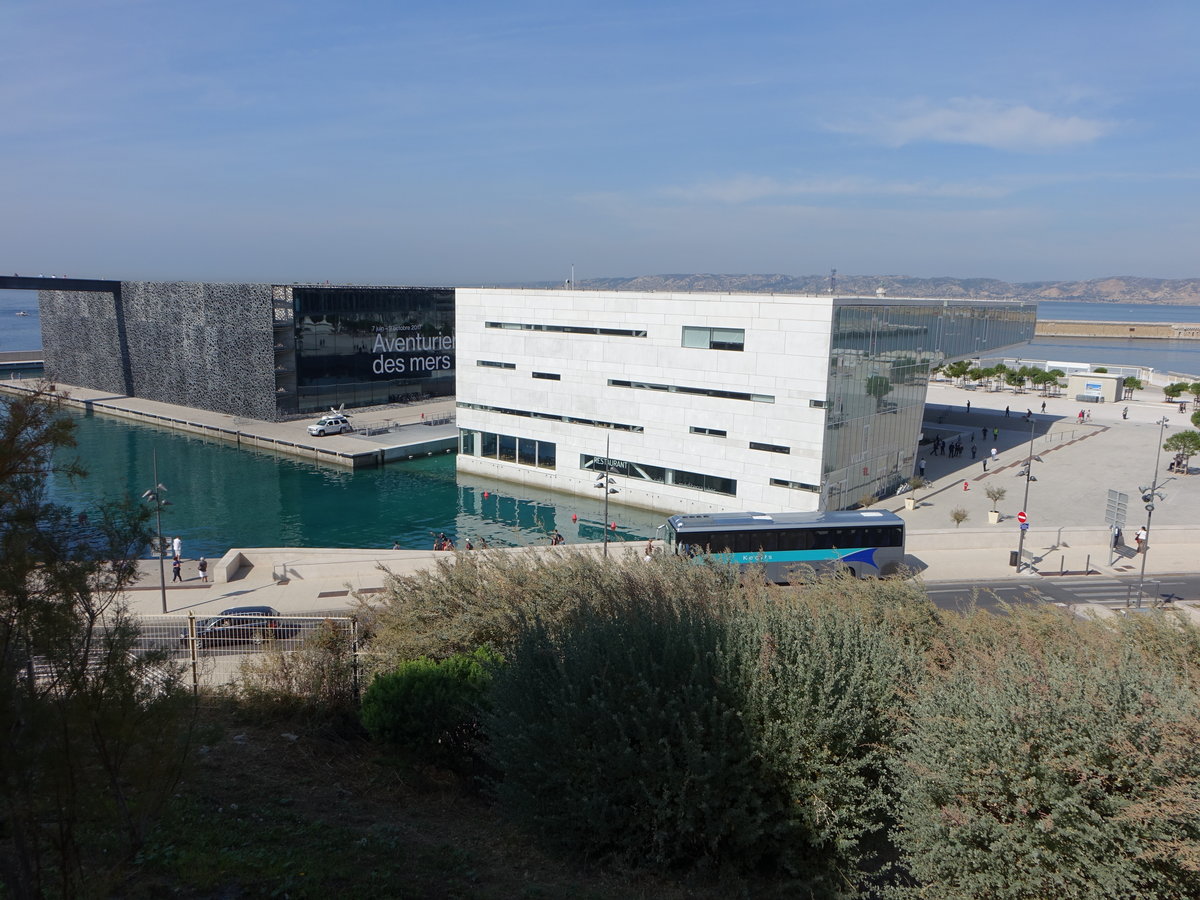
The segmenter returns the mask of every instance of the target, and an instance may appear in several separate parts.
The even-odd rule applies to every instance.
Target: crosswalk
[[[1138,600],[1138,587],[1135,581],[1122,581],[1111,577],[1084,576],[1077,578],[1056,579],[1057,586],[1080,602],[1097,604],[1109,607],[1137,606]],[[1155,605],[1159,601],[1175,597],[1174,588],[1181,587],[1185,583],[1160,580],[1146,580],[1143,589],[1143,605]]]

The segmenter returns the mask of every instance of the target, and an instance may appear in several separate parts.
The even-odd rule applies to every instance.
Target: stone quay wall
[[[1200,340],[1200,323],[1188,323],[1178,324],[1156,323],[1152,324],[1129,322],[1090,322],[1047,320],[1038,320],[1035,335],[1042,336],[1100,338],[1126,338]]]
[[[115,292],[39,291],[46,376],[53,380],[88,388],[240,416],[269,420],[276,419],[271,286],[267,284],[224,284],[180,282],[123,282]]]

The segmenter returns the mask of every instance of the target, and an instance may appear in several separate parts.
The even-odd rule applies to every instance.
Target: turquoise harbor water
[[[435,533],[445,531],[461,547],[467,536],[478,546],[482,537],[492,546],[548,545],[550,532],[557,527],[569,543],[601,541],[603,534],[603,501],[456,475],[453,455],[448,454],[356,472],[320,465],[97,415],[76,415],[78,447],[68,453],[78,457],[91,476],[81,480],[52,479],[49,489],[54,500],[81,510],[104,498],[137,497],[153,485],[152,462],[157,455],[159,481],[166,486],[170,505],[163,514],[163,534],[182,536],[185,557],[220,556],[229,548],[282,546],[390,548],[397,541],[404,549],[429,549]],[[644,541],[665,519],[664,515],[612,505],[608,517],[619,526],[609,536],[615,541]]]

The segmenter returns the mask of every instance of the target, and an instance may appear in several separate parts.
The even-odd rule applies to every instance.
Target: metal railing
[[[355,684],[361,670],[357,622],[353,617],[311,615],[303,616],[223,615],[200,617],[190,614],[186,616],[144,616],[140,617],[141,635],[133,651],[140,654],[155,651],[165,654],[167,664],[180,666],[185,680],[194,689],[236,683],[245,677],[247,666],[259,665],[273,653],[292,654],[315,649],[315,644],[326,632],[322,629],[333,629],[345,640],[352,658]]]

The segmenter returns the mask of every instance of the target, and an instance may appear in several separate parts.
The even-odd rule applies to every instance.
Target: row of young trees
[[[441,760],[448,742],[484,767],[491,795],[502,810],[549,844],[580,858],[692,873],[701,869],[769,881],[776,890],[816,897],[1183,897],[1200,895],[1200,632],[1185,621],[1163,618],[1106,625],[1032,607],[1007,609],[1003,616],[938,612],[917,585],[903,581],[814,580],[810,585],[776,589],[733,568],[658,557],[605,561],[577,550],[546,556],[470,554],[431,573],[390,580],[384,600],[363,610],[377,665],[391,673],[423,654],[406,688],[388,675],[367,691],[373,731],[385,738],[400,733],[411,747],[436,747]],[[435,696],[452,698],[457,714],[438,716]]]
[[[1163,389],[1165,399],[1171,401],[1177,401],[1185,394],[1191,394],[1194,401],[1200,403],[1200,382],[1191,383],[1187,382],[1174,382],[1164,386]]]
[[[943,365],[938,371],[963,385],[969,382],[981,384],[988,390],[997,384],[1023,389],[1027,384],[1031,384],[1047,395],[1059,393],[1064,384],[1065,373],[1059,369],[1044,370],[1036,367],[1024,366],[1015,369],[1001,363],[991,367],[979,367],[968,361],[963,360]]]
[[[24,396],[0,398],[0,896],[19,897],[109,895],[170,796],[183,764],[192,720],[192,699],[164,658],[133,653],[139,630],[120,599],[150,538],[144,509],[117,503],[80,514],[47,502],[46,477],[83,477],[82,468],[68,460],[73,428],[55,394],[45,388]]]
[[[968,361],[962,360],[944,365],[935,370],[965,386],[968,381],[980,384],[990,390],[996,384],[1022,389],[1028,384],[1040,390],[1046,396],[1059,395],[1065,384],[1066,373],[1060,369],[1045,370],[1025,365],[1015,369],[1003,364],[990,367],[979,367]],[[1122,383],[1125,400],[1131,398],[1134,391],[1144,389],[1143,381],[1133,376],[1126,376]],[[1100,367],[1094,370],[1098,374],[1107,373],[1107,368]],[[1193,387],[1185,384],[1180,389]]]

